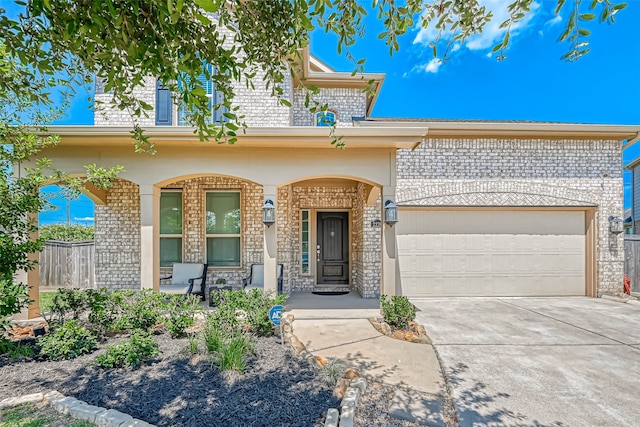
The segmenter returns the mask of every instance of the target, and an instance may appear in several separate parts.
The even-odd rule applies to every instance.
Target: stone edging
[[[332,408],[328,410],[325,422],[325,427],[353,427],[355,414],[357,406],[360,396],[365,393],[367,386],[366,378],[358,377],[353,369],[348,369],[344,372],[349,378],[342,378],[338,383],[334,392],[337,396],[343,395],[340,405],[340,409]],[[288,313],[283,319],[283,326],[284,338],[292,347],[297,354],[306,360],[313,366],[317,368],[326,366],[326,360],[320,356],[315,356],[308,351],[304,345],[293,332],[293,326],[294,316]]]
[[[604,294],[600,298],[602,299],[623,303],[640,306],[640,300],[637,299],[632,297],[626,298],[609,295]]]
[[[54,390],[49,392],[24,395],[20,397],[8,398],[0,401],[0,409],[11,408],[26,403],[38,403],[45,402],[61,414],[68,415],[76,419],[88,421],[95,424],[100,427],[155,427],[154,425],[135,419],[131,416],[112,409],[108,409],[87,404],[86,402],[78,400],[72,397],[65,396],[57,391]]]

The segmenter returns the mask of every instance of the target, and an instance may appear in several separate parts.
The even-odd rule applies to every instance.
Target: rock
[[[344,373],[344,378],[349,379],[353,379],[358,377],[358,375],[357,371],[353,368],[347,368]]]
[[[316,361],[317,363],[320,367],[324,367],[327,365],[327,361],[324,357],[320,356],[315,356]]]
[[[333,395],[339,399],[343,398],[349,385],[349,381],[346,379],[342,378],[340,379],[339,379],[333,391]]]
[[[398,330],[392,333],[392,337],[396,339],[403,340],[405,339],[405,332],[401,330]]]

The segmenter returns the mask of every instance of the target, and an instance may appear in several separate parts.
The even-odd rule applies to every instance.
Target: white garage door
[[[421,210],[401,209],[396,227],[401,285],[405,296],[527,296],[560,295],[585,295],[585,213],[580,211],[484,210]]]

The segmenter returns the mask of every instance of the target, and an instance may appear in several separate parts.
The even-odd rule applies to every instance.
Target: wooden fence
[[[631,284],[631,292],[640,292],[640,235],[624,235],[624,245],[625,261],[624,266],[625,274],[629,277]]]
[[[79,288],[86,289],[95,287],[95,246],[93,241],[78,242],[48,241],[40,255],[39,261],[40,275],[40,286],[46,287],[65,288]]]

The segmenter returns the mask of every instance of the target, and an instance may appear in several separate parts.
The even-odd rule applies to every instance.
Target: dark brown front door
[[[349,284],[349,249],[348,216],[348,212],[319,212],[317,219],[317,246],[316,250],[317,266],[317,280],[318,284]]]

